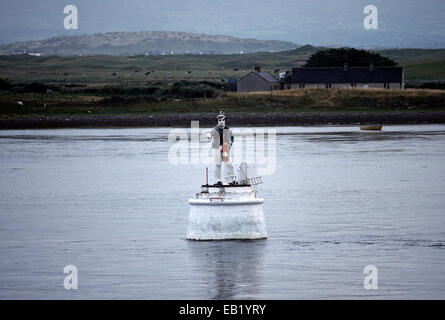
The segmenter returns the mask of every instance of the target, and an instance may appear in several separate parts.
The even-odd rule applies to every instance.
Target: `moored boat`
[[[360,130],[377,130],[377,131],[382,129],[382,125],[366,125],[364,126],[360,126]]]

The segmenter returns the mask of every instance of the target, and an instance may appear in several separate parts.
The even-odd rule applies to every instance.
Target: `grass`
[[[216,55],[181,55],[159,56],[96,56],[70,57],[48,56],[35,57],[26,55],[0,56],[0,77],[8,79],[13,82],[37,81],[47,83],[110,84],[127,84],[134,85],[147,81],[174,81],[182,79],[220,81],[229,77],[240,78],[252,70],[255,65],[260,65],[263,69],[272,73],[277,69],[281,71],[290,70],[306,59],[320,48],[305,46],[294,50],[274,53],[264,52],[248,54]],[[422,49],[391,49],[378,52],[394,60],[405,67],[405,80],[438,80],[445,79],[445,49],[426,50]]]
[[[445,80],[445,59],[439,59],[441,60],[430,61],[426,61],[405,65],[405,75],[409,76],[409,80]]]
[[[216,99],[184,99],[150,100],[142,96],[129,100],[121,100],[116,103],[104,104],[104,98],[96,96],[70,95],[56,93],[44,96],[44,101],[39,94],[10,94],[2,95],[0,102],[0,118],[30,117],[35,116],[80,115],[106,115],[145,114],[218,112],[220,110],[224,110],[230,113],[282,113],[295,112],[299,113],[324,112],[387,112],[391,111],[414,112],[445,111],[445,91],[439,90],[420,90],[416,89],[404,90],[354,89],[299,89],[297,90],[281,91],[245,94],[229,93]],[[19,100],[24,102],[23,108],[17,104]],[[42,106],[46,102],[46,109]]]

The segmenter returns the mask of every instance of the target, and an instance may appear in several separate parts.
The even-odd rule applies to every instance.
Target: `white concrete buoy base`
[[[193,199],[189,199],[190,208],[189,221],[186,238],[192,240],[231,240],[266,239],[267,235],[266,226],[263,211],[263,205],[264,199],[258,197],[254,189],[250,186],[240,186],[232,187],[226,186],[224,187],[216,187],[204,188],[205,192],[197,193]]]

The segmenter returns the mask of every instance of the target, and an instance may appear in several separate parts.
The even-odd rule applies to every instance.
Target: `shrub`
[[[368,66],[372,63],[375,66],[395,66],[397,63],[389,58],[382,56],[380,54],[363,50],[359,50],[352,48],[341,48],[335,49],[320,50],[310,56],[307,61],[304,67],[343,67],[345,62],[351,67]]]
[[[10,90],[12,86],[7,80],[0,78],[0,91],[6,91]]]
[[[34,83],[26,84],[25,85],[23,89],[23,92],[28,93],[39,93],[44,94],[47,92],[47,88],[44,84],[36,82],[32,82]]]
[[[172,87],[165,89],[161,91],[161,96],[168,98],[181,98],[185,99],[198,98],[211,98],[217,96],[217,91],[213,88],[209,86],[205,85],[194,85],[182,86],[176,82]]]

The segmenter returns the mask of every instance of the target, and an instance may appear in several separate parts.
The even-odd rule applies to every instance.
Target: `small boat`
[[[382,125],[367,125],[363,126],[360,126],[360,130],[380,130],[382,129]]]

